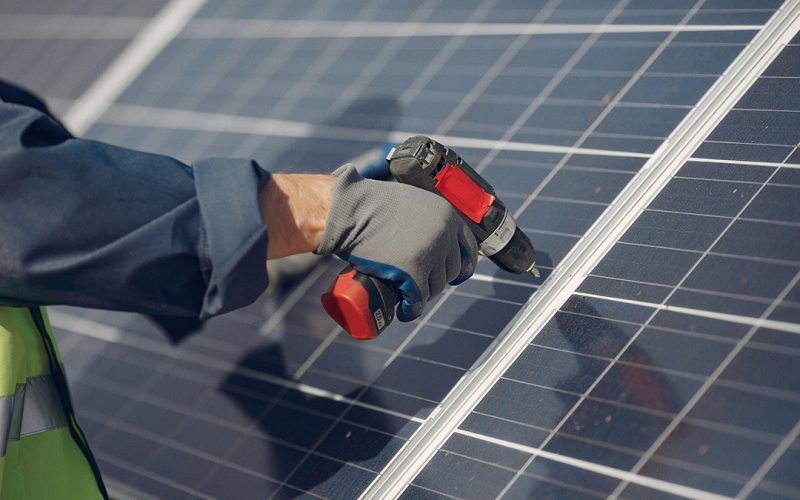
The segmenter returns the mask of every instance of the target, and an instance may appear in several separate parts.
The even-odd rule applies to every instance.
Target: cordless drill
[[[518,274],[530,272],[538,278],[539,274],[535,267],[535,251],[530,239],[518,228],[510,211],[496,196],[492,187],[454,151],[425,136],[414,136],[390,151],[386,158],[389,162],[391,175],[398,181],[441,195],[451,203],[471,230],[480,246],[480,252],[504,270]],[[402,296],[391,282],[363,274],[347,265],[339,274],[330,288],[321,298],[323,307],[334,320],[354,338],[363,340],[376,338],[393,320],[395,308]]]

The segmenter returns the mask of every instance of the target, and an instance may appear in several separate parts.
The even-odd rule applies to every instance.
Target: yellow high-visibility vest
[[[0,307],[0,500],[75,499],[93,499],[107,497],[97,466],[74,416],[62,365],[44,308]]]

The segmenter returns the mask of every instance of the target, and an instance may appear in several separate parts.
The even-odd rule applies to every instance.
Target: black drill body
[[[424,136],[415,136],[407,140],[389,155],[391,175],[398,181],[441,195],[438,189],[436,176],[447,165],[454,165],[460,170],[485,193],[492,195],[494,199],[479,223],[459,212],[465,222],[471,230],[479,244],[485,242],[511,215],[502,201],[497,198],[493,188],[467,163],[454,151],[431,139]],[[519,274],[532,271],[535,263],[535,250],[529,238],[514,224],[513,235],[496,253],[487,256],[500,268],[511,273]]]

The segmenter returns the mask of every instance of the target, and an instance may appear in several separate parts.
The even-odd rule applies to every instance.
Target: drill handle
[[[390,281],[383,280],[358,272],[348,265],[340,272],[328,291],[322,297],[322,306],[335,321],[354,338],[361,340],[375,339],[393,320],[396,306],[401,298],[400,293]]]

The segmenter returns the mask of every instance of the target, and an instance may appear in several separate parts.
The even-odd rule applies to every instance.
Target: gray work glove
[[[446,283],[456,285],[468,279],[474,271],[478,254],[478,246],[474,236],[451,205],[442,197],[418,188],[400,183],[363,179],[352,165],[345,165],[332,174],[338,177],[333,188],[331,205],[322,241],[314,252],[321,255],[334,254],[347,261],[358,271],[375,277],[393,282],[403,297],[396,316],[402,321],[410,321],[420,316],[428,300],[442,291]]]

